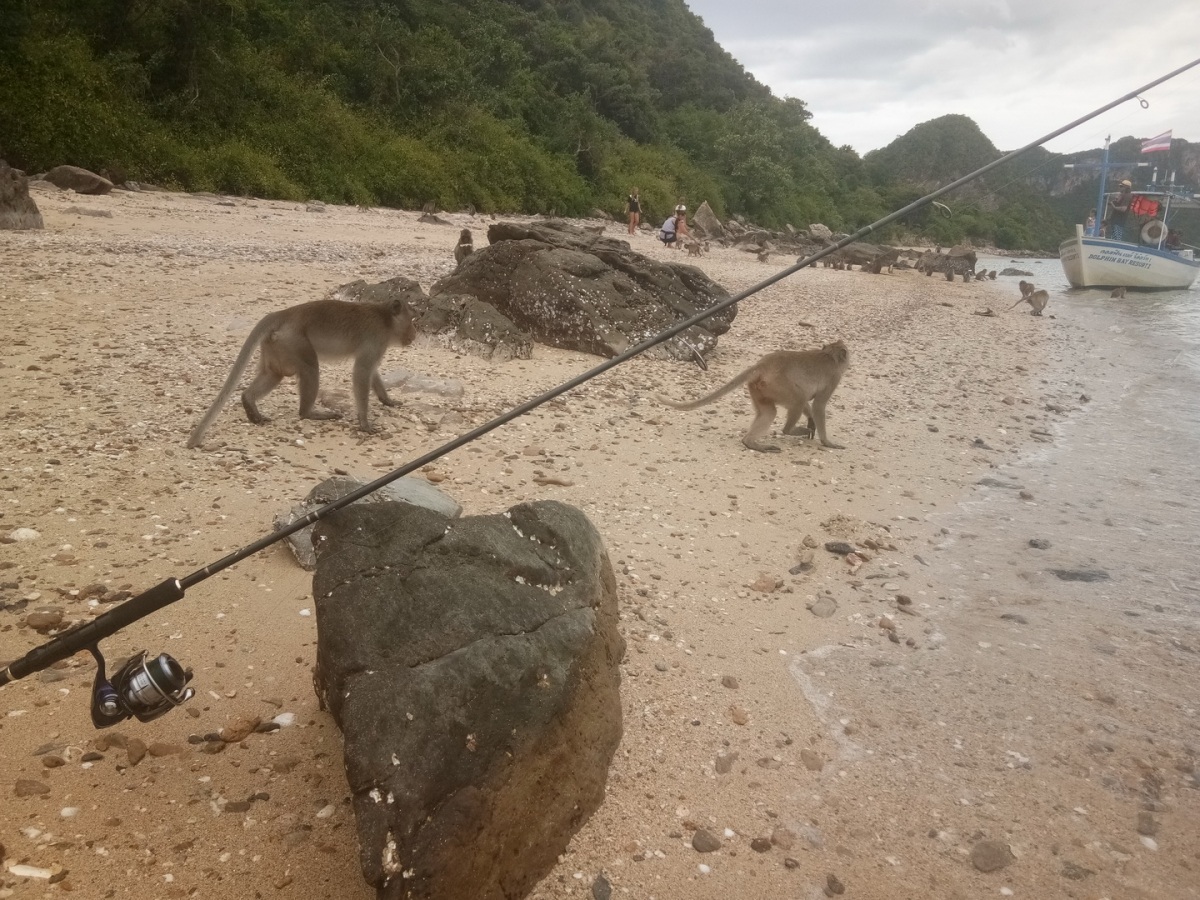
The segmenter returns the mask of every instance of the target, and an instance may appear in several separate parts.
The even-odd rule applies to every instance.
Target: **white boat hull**
[[[1193,258],[1190,250],[1179,253],[1156,249],[1127,242],[1084,236],[1078,226],[1076,235],[1060,244],[1060,260],[1065,274],[1072,287],[1125,287],[1139,289],[1188,289],[1200,273],[1200,261]]]

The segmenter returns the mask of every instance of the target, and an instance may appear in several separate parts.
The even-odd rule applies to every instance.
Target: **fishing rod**
[[[183,578],[170,578],[89,621],[63,632],[0,669],[0,687],[23,678],[86,649],[97,662],[90,715],[96,728],[108,727],[133,716],[146,723],[195,696],[188,684],[193,674],[164,652],[151,660],[145,651],[133,655],[110,680],[105,675],[105,660],[97,645],[123,628],[184,597],[187,589],[364,497],[641,354],[857,240],[935,201],[940,197],[1199,64],[1200,57],[971,172],[810,255],[753,286],[691,316],[479,426]]]

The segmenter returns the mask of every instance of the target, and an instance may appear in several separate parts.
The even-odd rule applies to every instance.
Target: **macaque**
[[[368,400],[372,388],[384,406],[399,405],[389,397],[377,369],[390,345],[409,345],[416,336],[416,329],[410,307],[400,298],[384,304],[358,303],[328,299],[301,304],[269,314],[257,323],[245,341],[218,396],[188,437],[187,448],[197,447],[237,385],[256,348],[261,349],[257,375],[241,396],[249,422],[262,425],[270,420],[259,411],[257,404],[287,376],[297,376],[300,396],[299,412],[300,418],[329,419],[341,417],[338,412],[315,409],[319,386],[319,362],[354,357],[353,388],[359,428],[365,432],[375,431],[368,416]]]
[[[660,401],[676,409],[691,410],[708,404],[746,383],[755,412],[755,419],[743,439],[743,444],[750,449],[762,452],[780,452],[780,448],[764,441],[775,419],[777,406],[782,406],[788,411],[783,433],[787,435],[817,436],[824,447],[844,450],[844,445],[833,443],[827,436],[825,414],[827,404],[849,364],[849,352],[840,339],[817,350],[797,351],[776,351],[768,354],[718,390],[694,401],[678,402],[659,396]],[[807,429],[796,428],[801,414],[807,418]]]
[[[461,232],[459,240],[454,250],[454,256],[456,263],[460,265],[466,257],[474,252],[472,234],[470,229],[463,228]]]

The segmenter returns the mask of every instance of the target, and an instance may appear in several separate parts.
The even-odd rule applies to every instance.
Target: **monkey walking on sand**
[[[1125,299],[1127,295],[1126,287],[1122,286],[1113,289],[1110,295],[1110,298]]]
[[[828,440],[825,416],[826,406],[849,364],[849,354],[846,345],[840,340],[815,350],[799,351],[776,351],[768,354],[718,390],[694,401],[680,403],[657,394],[658,401],[677,409],[692,410],[708,404],[746,383],[755,412],[755,419],[742,440],[747,448],[762,452],[780,452],[780,448],[764,441],[775,419],[777,406],[782,406],[788,411],[783,433],[787,435],[817,436],[823,446],[837,450],[845,447]],[[807,428],[796,428],[801,414],[807,418]]]
[[[464,228],[461,232],[459,240],[454,250],[454,256],[456,264],[460,265],[466,257],[472,254],[474,250],[472,234],[470,229]]]
[[[261,349],[257,375],[241,397],[249,421],[258,425],[270,421],[257,408],[257,402],[279,385],[283,378],[294,375],[298,378],[300,418],[329,419],[341,417],[338,412],[315,409],[319,386],[319,362],[354,357],[352,381],[359,428],[365,432],[374,432],[368,413],[369,395],[372,389],[385,406],[399,405],[389,398],[377,368],[390,345],[410,345],[417,333],[409,305],[399,298],[385,304],[359,303],[328,299],[302,304],[268,314],[256,324],[245,341],[218,396],[188,437],[187,448],[196,448],[237,386],[256,348]]]

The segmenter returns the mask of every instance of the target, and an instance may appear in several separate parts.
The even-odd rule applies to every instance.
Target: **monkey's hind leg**
[[[335,410],[316,409],[319,387],[319,364],[316,352],[310,346],[295,366],[298,383],[299,401],[299,415],[301,419],[326,420],[341,418],[341,414]]]
[[[750,381],[748,387],[756,413],[755,418],[750,428],[743,438],[743,443],[747,448],[761,452],[781,452],[780,447],[767,443],[763,439],[767,436],[776,416],[776,407],[774,403],[767,399],[760,384],[756,381]]]
[[[798,407],[789,409],[789,414],[782,432],[787,435],[805,437],[811,439],[816,435],[810,404],[806,401]],[[806,426],[798,429],[796,425],[801,415],[806,416]]]
[[[267,424],[271,420],[261,413],[256,403],[263,398],[282,382],[282,376],[261,366],[258,373],[252,382],[242,394],[242,403],[248,419],[252,424]]]

